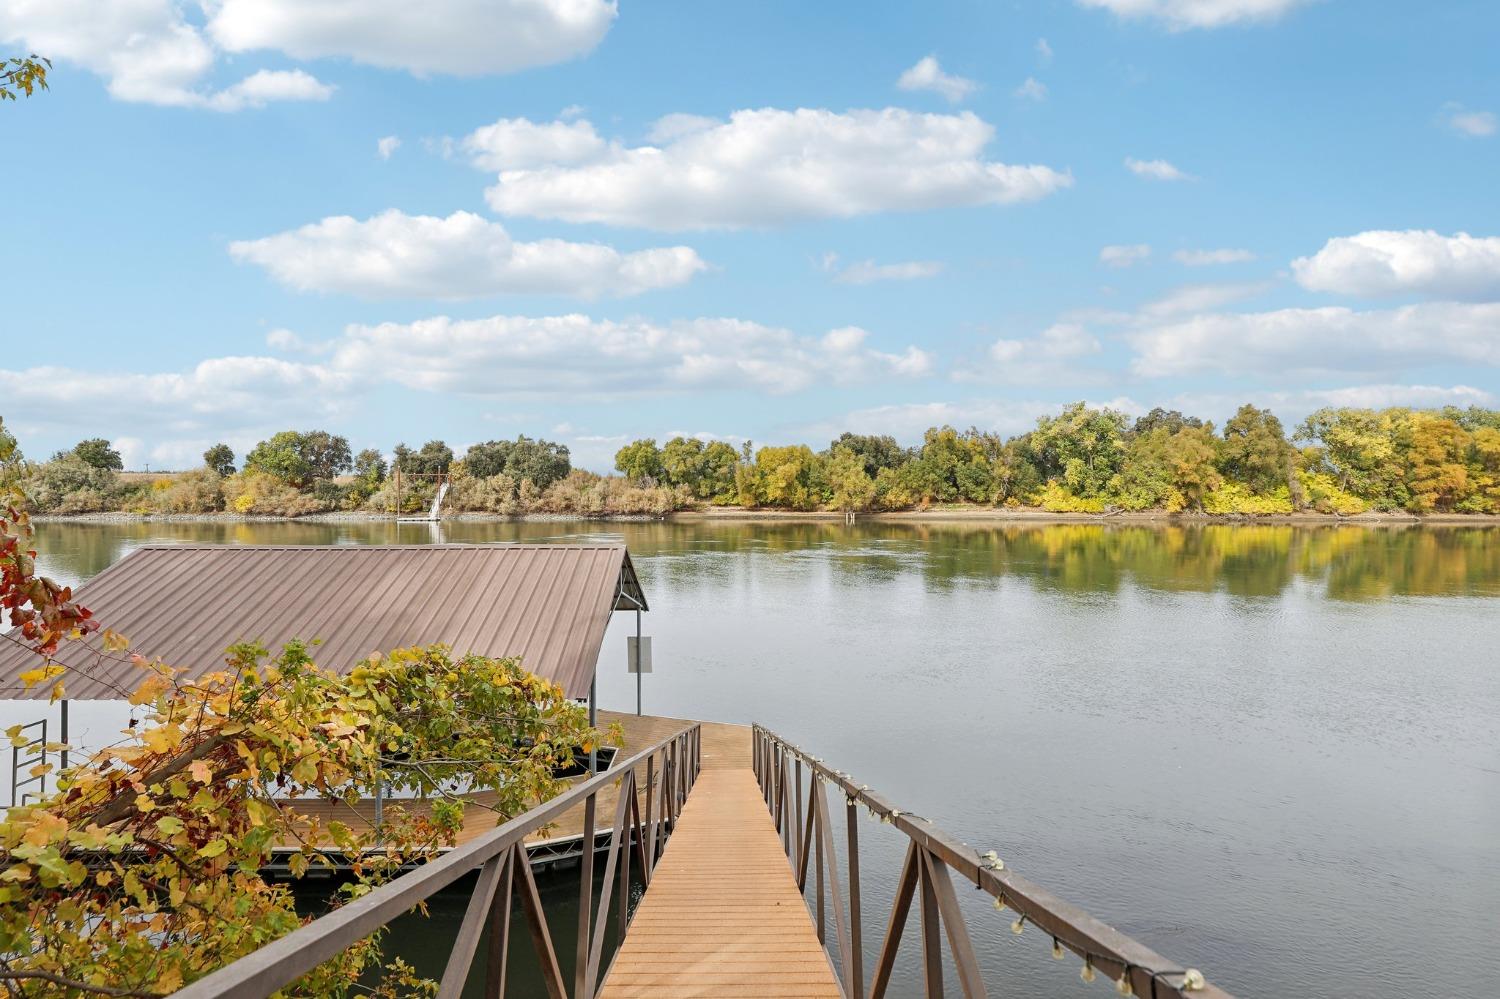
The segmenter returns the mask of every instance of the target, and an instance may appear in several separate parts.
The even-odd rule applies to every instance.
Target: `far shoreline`
[[[1078,524],[1154,526],[1304,526],[1341,525],[1379,527],[1442,526],[1500,526],[1500,514],[1456,513],[1425,514],[1369,512],[1353,515],[1326,514],[1313,511],[1273,514],[1211,514],[1194,512],[1128,511],[1097,513],[1056,512],[1030,508],[1003,508],[972,506],[950,506],[916,510],[857,513],[854,523],[924,524],[929,523],[1020,525]],[[845,524],[848,517],[842,512],[711,507],[663,514],[606,514],[593,516],[543,513],[533,514],[456,513],[440,517],[440,523],[560,523],[565,522],[636,523],[816,523]],[[177,524],[250,523],[299,523],[320,524],[397,522],[393,514],[360,511],[316,513],[299,516],[249,515],[224,512],[201,514],[169,514],[118,511],[81,514],[35,514],[31,523],[99,525],[147,523]]]

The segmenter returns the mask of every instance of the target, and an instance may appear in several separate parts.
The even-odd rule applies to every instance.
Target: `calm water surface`
[[[1365,528],[920,525],[454,524],[435,536],[425,524],[41,525],[38,540],[49,573],[82,581],[143,542],[344,543],[625,540],[647,590],[657,672],[645,678],[648,713],[765,724],[982,849],[996,849],[1009,866],[1243,996],[1495,995],[1500,975],[1500,530],[1493,528]],[[1110,995],[1078,982],[1076,961],[1054,964],[1035,930],[1017,938],[976,893],[961,896],[996,995]],[[867,938],[883,923],[901,844],[867,823],[864,856]],[[625,674],[623,637],[634,625],[619,614],[600,660],[602,706],[633,709],[634,681]],[[908,967],[899,994],[917,992]]]

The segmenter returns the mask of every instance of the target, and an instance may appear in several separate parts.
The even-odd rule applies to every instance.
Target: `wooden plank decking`
[[[601,999],[719,997],[835,997],[841,994],[827,956],[819,940],[750,766],[749,731],[738,726],[738,741],[721,732],[719,752],[711,754],[705,726],[703,767],[600,991]]]

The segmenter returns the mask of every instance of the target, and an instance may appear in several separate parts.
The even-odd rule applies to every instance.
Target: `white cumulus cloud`
[[[1102,348],[1099,341],[1080,324],[1070,323],[1060,323],[1047,328],[1039,337],[1032,339],[997,339],[989,349],[989,356],[997,362],[1008,363],[1036,356],[1054,360],[1069,359],[1096,353]]]
[[[260,108],[274,101],[324,101],[333,95],[334,88],[301,70],[279,71],[259,70],[243,80],[208,97],[205,105],[214,110],[237,111],[246,108]]]
[[[1136,176],[1151,180],[1171,182],[1197,179],[1180,169],[1165,159],[1142,160],[1127,156],[1124,162],[1127,169]]]
[[[1431,364],[1500,365],[1500,304],[1425,303],[1388,310],[1357,311],[1346,307],[1290,308],[1264,312],[1196,315],[1179,322],[1143,326],[1125,337],[1137,351],[1131,367],[1137,374],[1153,377],[1216,373],[1231,375],[1257,373],[1287,377],[1330,373],[1351,374],[1394,373]]]
[[[574,164],[595,159],[606,150],[606,143],[598,136],[590,122],[581,120],[535,123],[523,118],[503,118],[475,130],[461,140],[459,147],[478,168],[492,171],[517,170],[553,165]]]
[[[935,55],[927,55],[901,74],[897,81],[898,88],[908,91],[927,91],[938,93],[950,102],[957,103],[975,91],[978,85],[975,81],[946,73],[941,68]]]
[[[1148,244],[1133,244],[1129,245],[1108,245],[1102,248],[1099,255],[1100,262],[1112,268],[1127,268],[1149,259],[1152,251]]]
[[[742,320],[706,318],[659,324],[643,320],[608,321],[575,314],[551,317],[498,316],[470,321],[439,317],[408,323],[350,326],[338,342],[330,364],[335,370],[367,378],[389,379],[414,389],[506,396],[606,397],[668,391],[743,389],[782,395],[830,383],[849,383],[881,377],[922,377],[933,371],[932,357],[914,346],[894,353],[869,347],[867,332],[856,327],[837,328],[818,338]]]
[[[398,150],[401,145],[401,139],[395,135],[383,136],[377,140],[377,154],[383,160],[389,160],[394,153]]]
[[[1173,30],[1220,27],[1247,22],[1270,21],[1311,0],[1077,0],[1083,6],[1107,10],[1123,18],[1140,18],[1156,20]]]
[[[506,73],[564,61],[588,53],[604,38],[618,14],[615,0],[423,0],[370,0],[327,2],[304,0],[217,0],[209,6],[208,33],[218,45],[231,53],[270,48],[300,59],[343,57],[365,64],[422,74],[479,75]]]
[[[545,239],[532,242],[514,242],[500,224],[461,210],[445,218],[407,215],[395,209],[364,220],[336,216],[260,239],[231,242],[229,249],[235,259],[263,266],[277,281],[297,289],[346,293],[368,298],[410,297],[456,299],[502,294],[561,294],[587,297],[628,295],[683,284],[708,266],[691,247],[675,246],[624,253],[604,244]]]
[[[1296,281],[1309,290],[1355,295],[1375,296],[1413,293],[1463,299],[1500,298],[1500,237],[1475,237],[1463,232],[1448,237],[1431,230],[1372,231],[1331,239],[1315,254],[1291,262]]]
[[[128,427],[135,431],[188,434],[330,416],[345,409],[353,383],[351,376],[322,366],[254,356],[232,356],[207,359],[182,372],[135,373],[92,369],[84,370],[53,366],[20,370],[0,370],[0,395],[26,414],[40,430],[89,426],[101,428]]]
[[[202,0],[193,6],[181,0],[6,0],[0,4],[0,42],[82,67],[102,77],[111,96],[123,101],[227,111],[261,107],[273,101],[326,100],[333,88],[301,70],[257,70],[237,83],[215,90],[206,80],[229,54],[257,50],[276,51],[296,59],[335,57],[422,74],[471,75],[505,73],[573,58],[591,51],[608,31],[617,14],[616,0],[429,0],[417,5],[404,0]],[[192,7],[202,7],[203,20],[188,16]]]
[[[8,0],[0,5],[0,42],[45,54],[55,60],[79,65],[103,78],[111,96],[122,101],[233,111],[281,100],[326,100],[332,89],[303,71],[258,71],[217,93],[203,84],[219,54],[199,28],[187,20],[181,5],[170,0]]]
[[[977,363],[956,368],[953,375],[955,382],[992,382],[1027,385],[1076,385],[1099,382],[1106,373],[1102,369],[1079,366],[1077,362],[1100,352],[1103,345],[1082,323],[1064,321],[1053,324],[1037,336],[1024,338],[999,338],[991,343],[984,358]]]
[[[490,207],[503,214],[674,230],[766,226],[807,219],[851,217],[873,213],[1033,201],[1072,184],[1071,175],[1040,165],[1011,165],[982,158],[995,129],[972,113],[920,114],[896,108],[839,112],[815,109],[768,109],[736,111],[727,122],[699,118],[659,144],[634,147],[607,144],[596,160],[581,163],[558,161],[499,171],[498,182],[485,193]]]

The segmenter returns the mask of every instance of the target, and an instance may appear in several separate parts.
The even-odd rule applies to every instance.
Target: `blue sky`
[[[95,434],[122,440],[130,466],[185,467],[221,438],[241,451],[277,429],[327,427],[359,447],[539,435],[569,444],[580,464],[604,470],[623,439],[683,433],[822,445],[842,428],[914,438],[934,422],[1019,433],[1041,413],[1080,398],[1133,412],[1167,404],[1221,420],[1244,400],[1270,405],[1291,421],[1322,404],[1495,405],[1500,394],[1500,71],[1494,59],[1500,7],[1478,0],[1423,4],[1342,0],[1063,0],[1001,4],[727,4],[528,0],[332,3],[285,0],[0,0],[0,49],[54,57],[52,92],[0,108],[10,170],[0,218],[10,247],[2,278],[11,348],[0,362],[0,413],[33,457]]]

